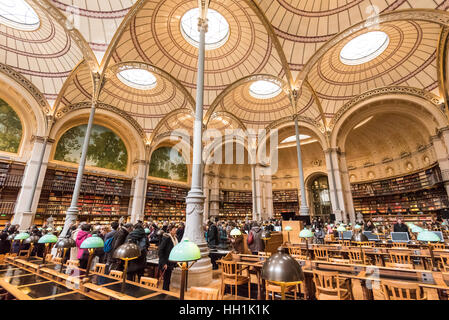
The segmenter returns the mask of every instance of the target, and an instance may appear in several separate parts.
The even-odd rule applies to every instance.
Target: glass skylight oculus
[[[32,7],[24,0],[0,0],[0,23],[1,23],[13,28],[26,31],[31,31],[35,30],[39,27],[40,23],[39,17]]]
[[[144,69],[140,69],[134,68],[136,69],[126,69],[121,71],[116,74],[119,80],[128,86],[141,90],[148,90],[153,88],[157,85],[157,80],[155,76],[150,72]]]
[[[340,53],[340,59],[344,64],[349,65],[359,65],[370,61],[374,59],[384,52],[389,44],[389,39],[388,35],[384,32],[380,31],[372,31],[360,35],[348,42],[342,49]]]
[[[259,80],[252,83],[249,88],[249,92],[252,97],[259,99],[267,99],[275,97],[282,91],[281,87],[274,82],[272,81],[263,80]]]
[[[215,10],[211,9],[208,9],[207,20],[208,18],[208,30],[205,35],[205,49],[208,50],[219,48],[226,42],[229,36],[229,24],[223,16]],[[188,11],[182,16],[180,26],[181,32],[186,40],[193,46],[198,47],[199,45],[199,38],[200,34],[198,30],[198,25],[199,9],[195,8]]]

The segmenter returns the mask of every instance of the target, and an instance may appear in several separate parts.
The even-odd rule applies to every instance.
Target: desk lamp
[[[340,237],[343,241],[343,232],[346,231],[346,227],[345,229],[344,225],[339,225],[336,230],[337,230],[338,233],[339,231]]]
[[[20,256],[20,253],[22,245],[23,240],[25,240],[31,236],[29,234],[25,232],[20,232],[22,233],[18,233],[14,238],[14,241],[19,241],[18,257]]]
[[[304,238],[306,242],[307,257],[308,255],[310,258],[310,254],[308,242],[308,238],[312,238],[314,235],[314,233],[310,230],[306,228],[304,228],[304,229],[300,231],[299,236],[300,238]]]
[[[27,255],[27,260],[29,260],[31,256],[35,243],[37,243],[40,238],[38,235],[31,235],[31,236],[24,240],[25,245],[26,244],[30,244],[28,256]]]
[[[69,236],[66,237],[61,239],[56,243],[55,247],[58,249],[63,249],[62,259],[61,263],[60,272],[62,273],[63,266],[66,255],[67,250],[70,248],[76,247],[76,242]]]
[[[127,276],[128,262],[131,260],[138,258],[141,254],[139,246],[136,244],[131,242],[127,242],[118,247],[115,251],[113,255],[114,258],[123,260],[125,265],[124,266],[123,276],[122,287],[122,293],[124,290],[124,288]]]
[[[81,244],[80,248],[83,249],[88,249],[89,254],[88,263],[86,269],[86,278],[89,274],[89,273],[93,256],[93,254],[96,248],[102,248],[104,247],[104,243],[102,239],[95,234],[90,237],[85,239]]]
[[[186,279],[188,270],[192,267],[195,262],[201,258],[200,248],[193,242],[189,241],[188,239],[184,238],[184,240],[174,246],[170,253],[169,257],[169,261],[176,262],[181,269],[181,277],[180,296],[180,300],[184,300],[184,295],[186,287]],[[190,266],[189,267],[189,262],[192,262]]]
[[[288,237],[288,243],[290,243],[290,231],[292,231],[292,227],[290,226],[286,226],[284,230],[287,231]]]
[[[288,254],[285,251],[283,247],[279,247],[277,253],[274,254],[266,260],[262,268],[262,279],[275,283],[281,287],[281,294],[282,300],[285,300],[285,287],[300,284],[304,279],[304,275],[301,267],[297,261]]]
[[[233,247],[233,251],[236,253],[238,253],[235,246],[235,240],[242,235],[241,231],[239,230],[241,229],[235,228],[231,230],[230,235],[234,240]]]
[[[438,271],[438,268],[435,266],[437,265],[435,259],[432,246],[431,247],[431,242],[439,242],[440,240],[439,236],[437,235],[433,232],[425,229],[421,232],[418,233],[417,240],[422,242],[426,242],[428,243],[428,247],[431,257],[433,267],[432,270],[434,271]]]
[[[54,235],[50,233],[48,233],[41,237],[38,241],[38,243],[42,243],[45,244],[45,249],[44,253],[43,260],[42,264],[45,264],[45,261],[48,250],[50,243],[56,243],[58,240],[58,238]]]

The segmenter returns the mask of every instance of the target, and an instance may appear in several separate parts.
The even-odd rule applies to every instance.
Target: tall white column
[[[341,152],[340,155],[340,161],[339,165],[342,182],[343,198],[344,196],[345,202],[346,212],[348,213],[350,222],[354,225],[356,221],[356,217],[353,202],[351,189],[348,170],[346,161],[346,157],[345,153]]]
[[[195,263],[189,271],[189,285],[198,286],[208,285],[212,280],[212,265],[208,255],[209,251],[204,235],[203,225],[204,197],[202,189],[202,151],[203,111],[204,81],[205,40],[205,35],[207,31],[207,19],[199,18],[198,26],[199,32],[198,63],[196,97],[196,105],[193,138],[193,150],[192,181],[191,188],[186,198],[186,223],[183,237],[195,242],[199,246],[201,253],[201,259]]]
[[[252,195],[252,218],[255,222],[256,221],[260,220],[260,214],[258,210],[257,195],[257,189],[256,182],[257,178],[256,173],[256,165],[252,163],[251,168],[251,175]]]
[[[131,218],[131,223],[135,223],[139,220],[144,221],[144,210],[145,204],[147,183],[148,169],[148,160],[140,160],[135,163],[137,167],[137,174],[134,181],[134,186],[132,203]]]
[[[449,140],[449,137],[444,137],[447,139],[441,139],[441,137],[437,135],[438,136],[431,136],[431,141],[433,145],[435,153],[441,172],[446,192],[449,196],[449,163],[448,150],[445,146],[445,141],[443,140]]]
[[[295,116],[294,120],[295,126],[296,140],[296,144],[298,163],[299,179],[301,195],[300,214],[302,216],[308,216],[309,214],[309,209],[307,204],[306,195],[304,176],[302,161],[301,153],[300,140],[300,135],[299,131],[298,120],[296,116]]]
[[[269,167],[265,167],[257,165],[255,169],[256,195],[256,201],[259,215],[261,220],[266,220],[273,217],[272,191],[271,182],[271,177]]]
[[[20,230],[24,230],[30,227],[34,219],[38,204],[48,162],[54,140],[50,139],[47,137],[39,137],[33,136],[34,143],[30,158],[26,166],[22,180],[22,185],[16,203],[15,212],[12,223],[20,225]]]
[[[209,176],[210,179],[212,179],[212,183],[210,187],[209,208],[209,214],[208,218],[211,217],[218,217],[219,213],[220,190],[219,183],[219,178],[218,174],[214,174],[213,176]]]

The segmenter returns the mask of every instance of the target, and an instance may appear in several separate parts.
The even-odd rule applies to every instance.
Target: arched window
[[[93,125],[89,142],[86,165],[120,171],[126,171],[128,159],[127,151],[124,143],[114,132],[109,129],[99,125]],[[75,163],[79,163],[81,155],[82,146],[87,127],[87,125],[80,125],[70,129],[63,134],[59,140],[56,149],[54,159],[61,161]]]
[[[20,119],[15,111],[4,100],[0,99],[0,150],[13,153],[17,153],[19,148],[22,136],[22,125]]]
[[[160,147],[152,153],[149,170],[149,175],[153,177],[168,179],[172,180],[179,181],[187,182],[187,166],[184,159],[180,153],[176,149],[169,147]]]
[[[312,205],[314,212],[314,216],[322,216],[331,214],[331,206],[330,199],[328,181],[328,177],[324,176],[319,176],[314,179],[310,182],[310,187],[312,195]]]

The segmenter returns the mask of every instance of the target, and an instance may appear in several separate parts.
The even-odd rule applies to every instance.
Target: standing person
[[[216,225],[211,221],[209,221],[208,231],[207,235],[208,243],[209,247],[213,248],[219,245],[219,238],[218,229]]]
[[[159,269],[163,274],[163,290],[169,290],[170,283],[172,271],[176,264],[168,260],[170,253],[173,248],[178,242],[176,235],[177,229],[175,225],[168,226],[168,233],[164,233],[163,237],[158,249],[159,265]]]
[[[107,274],[112,270],[122,270],[123,266],[122,265],[122,260],[113,258],[113,254],[118,247],[125,243],[126,238],[133,228],[133,225],[130,223],[126,223],[126,224],[117,230],[113,237],[111,248],[110,255],[108,255],[109,260],[106,265],[110,267],[105,269]]]
[[[259,225],[255,220],[252,224],[252,228],[249,232],[247,240],[248,247],[252,254],[258,254],[258,252],[263,252],[264,250],[264,243],[261,237],[262,233],[262,230]]]
[[[105,256],[104,258],[107,265],[108,260],[109,262],[110,260],[110,256],[112,256],[112,244],[113,238],[119,226],[119,224],[117,221],[113,221],[112,223],[111,221],[111,231],[110,231],[105,235],[104,240],[104,248]]]
[[[79,261],[79,267],[82,269],[86,269],[88,260],[88,250],[84,249],[81,249],[80,247],[83,241],[89,237],[91,237],[90,230],[91,232],[91,227],[90,225],[86,223],[81,226],[81,230],[77,233],[76,242],[76,246],[78,249],[77,257]]]
[[[132,242],[138,245],[140,250],[140,256],[136,259],[131,260],[128,265],[127,276],[128,280],[134,280],[134,277],[137,276],[139,280],[142,275],[143,275],[146,264],[147,255],[149,244],[148,238],[143,227],[143,223],[137,223],[132,231],[127,235],[126,241]]]
[[[177,237],[179,243],[182,240],[184,232],[185,226],[184,228],[184,223],[182,222],[179,223],[179,229],[178,227],[176,235]]]

